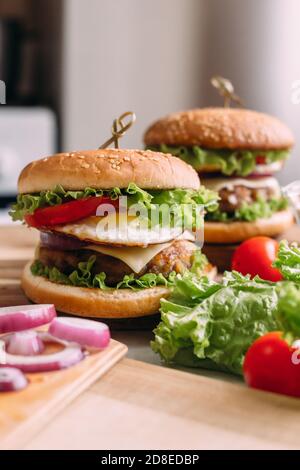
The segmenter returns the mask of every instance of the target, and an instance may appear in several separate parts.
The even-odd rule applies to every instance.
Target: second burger
[[[221,269],[230,265],[230,254],[234,249],[235,244],[239,243],[250,237],[259,235],[276,236],[280,234],[293,224],[293,215],[288,206],[288,201],[283,197],[279,183],[272,175],[281,169],[294,143],[293,135],[284,123],[272,116],[245,109],[217,108],[205,108],[175,113],[156,121],[145,133],[145,144],[149,148],[172,153],[192,165],[201,176],[202,185],[218,192],[220,199],[219,209],[212,214],[206,214],[204,250],[213,255],[212,260],[219,260],[218,267]],[[228,260],[225,264],[222,258],[228,255]]]
[[[59,311],[84,316],[104,318],[124,318],[150,315],[158,311],[161,297],[167,297],[174,276],[190,270],[199,275],[214,276],[216,271],[193,241],[193,230],[187,234],[175,220],[181,219],[183,206],[187,204],[189,221],[193,227],[196,206],[200,205],[208,212],[217,208],[217,194],[201,186],[198,176],[194,169],[176,157],[157,152],[120,149],[106,149],[57,154],[31,163],[21,173],[18,184],[19,194],[17,202],[12,208],[11,215],[14,220],[20,220],[40,231],[40,244],[36,251],[35,258],[25,268],[22,279],[22,286],[28,298],[37,303],[54,303]],[[165,223],[155,208],[163,206],[171,217],[169,225]],[[129,214],[136,204],[143,214],[140,218]],[[120,204],[126,198],[127,210]],[[152,219],[152,212],[157,216]]]

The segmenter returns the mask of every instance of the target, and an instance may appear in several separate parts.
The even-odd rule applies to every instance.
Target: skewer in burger
[[[201,203],[208,212],[216,209],[217,195],[201,186],[198,176],[194,169],[178,158],[158,152],[120,149],[106,149],[57,154],[31,163],[21,173],[18,184],[19,193],[16,204],[12,207],[11,215],[14,220],[21,220],[40,231],[40,244],[36,250],[35,259],[26,265],[22,278],[22,286],[28,298],[37,303],[54,303],[58,311],[83,316],[105,318],[125,318],[146,316],[158,312],[161,297],[167,297],[174,276],[190,270],[199,275],[215,276],[216,271],[195,244],[193,230],[186,233],[183,226],[174,222],[182,216],[183,204],[188,204],[192,227],[196,216],[195,206]],[[162,203],[166,207],[172,207],[170,224],[165,226],[161,217],[151,217]],[[143,214],[142,218],[129,214],[136,203]],[[126,209],[121,203],[126,195]]]
[[[193,166],[201,176],[202,185],[218,192],[220,199],[219,209],[212,214],[206,214],[204,251],[212,256],[211,260],[218,260],[219,269],[230,267],[230,257],[224,265],[223,260],[226,250],[230,255],[235,246],[228,245],[239,243],[252,236],[263,235],[274,237],[278,236],[293,224],[293,215],[277,181],[272,175],[281,169],[291,150],[294,140],[291,132],[284,123],[269,115],[245,109],[217,108],[203,108],[171,114],[156,122],[146,131],[144,139],[147,147],[156,150],[171,153]]]

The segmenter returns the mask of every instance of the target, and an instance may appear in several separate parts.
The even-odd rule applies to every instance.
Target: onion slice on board
[[[65,317],[55,317],[52,321],[49,327],[49,333],[58,338],[69,341],[74,341],[83,346],[102,349],[108,346],[110,339],[110,332],[108,326],[104,323],[91,320]]]
[[[25,376],[19,369],[10,367],[0,367],[0,392],[8,392],[21,390],[27,386],[28,382]]]
[[[45,348],[43,343],[36,330],[27,330],[25,331],[18,332],[8,335],[7,340],[4,339],[6,346],[6,351],[11,354],[18,355],[31,356],[36,355],[42,353]]]
[[[63,342],[46,334],[40,333],[38,334],[44,342],[55,342],[64,345],[64,349],[55,353],[33,356],[28,356],[14,355],[7,352],[3,346],[5,342],[0,340],[0,367],[14,367],[28,373],[35,372],[44,372],[64,369],[76,364],[84,358],[84,354],[80,345],[76,343],[71,343]]]
[[[56,315],[56,311],[54,305],[48,304],[43,304],[39,305],[26,305],[22,306],[6,307],[0,308],[0,333],[14,332],[26,330],[34,328],[51,322]]]

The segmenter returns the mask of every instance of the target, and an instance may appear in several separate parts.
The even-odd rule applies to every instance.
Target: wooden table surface
[[[279,449],[300,448],[300,400],[247,389],[242,383],[232,384],[221,380],[183,372],[170,368],[156,366],[125,358],[121,361],[103,377],[68,406],[41,431],[34,437],[29,439],[24,448],[29,449],[227,449]],[[33,251],[33,243],[34,235],[30,235],[22,226],[14,230],[10,228],[0,228],[0,296],[2,306],[9,301],[10,291],[19,289],[20,303],[25,300],[18,284],[20,265]],[[294,229],[286,235],[288,239],[300,239],[298,229]],[[13,260],[7,253],[13,248]]]

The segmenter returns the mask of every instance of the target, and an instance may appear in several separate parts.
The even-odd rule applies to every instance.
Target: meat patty
[[[70,274],[73,270],[77,268],[79,262],[86,262],[93,255],[97,257],[92,269],[92,274],[97,274],[101,272],[106,272],[106,285],[113,286],[122,280],[125,275],[132,274],[132,269],[125,263],[119,259],[90,250],[63,251],[40,247],[39,250],[38,259],[45,265],[51,267],[55,267],[65,274]],[[141,272],[134,274],[138,277],[146,273],[153,273],[157,274],[161,273],[167,276],[173,271],[177,273],[182,273],[187,269],[191,268],[193,260],[193,253],[197,247],[194,243],[184,240],[178,240],[167,248],[156,255],[145,267]]]
[[[274,191],[271,187],[265,188],[249,188],[245,186],[239,185],[231,189],[227,188],[222,188],[219,192],[220,200],[219,202],[220,212],[233,213],[238,209],[245,203],[250,204],[260,199],[267,201],[274,197]]]

